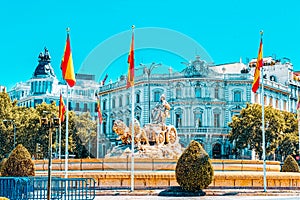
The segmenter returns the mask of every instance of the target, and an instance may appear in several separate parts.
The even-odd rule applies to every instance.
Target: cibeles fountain
[[[172,125],[165,125],[166,118],[170,117],[170,106],[166,99],[165,95],[162,94],[159,101],[156,106],[152,109],[151,114],[152,123],[147,124],[143,127],[141,127],[139,121],[136,119],[134,119],[133,130],[134,128],[134,142],[135,144],[134,157],[139,158],[156,158],[160,159],[162,158],[175,159],[179,158],[183,151],[183,147],[179,144],[179,139],[176,128]],[[122,141],[122,144],[114,147],[105,157],[108,158],[116,157],[125,158],[131,155],[132,131],[132,123],[130,123],[129,128],[122,120],[115,120],[113,127],[113,131],[119,136],[118,139]]]

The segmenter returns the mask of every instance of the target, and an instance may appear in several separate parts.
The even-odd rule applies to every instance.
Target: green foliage
[[[51,120],[55,117],[58,117],[58,107],[55,102],[48,104],[44,102],[36,106],[36,108],[29,108],[21,106],[17,106],[17,101],[12,102],[7,93],[1,92],[0,93],[0,160],[8,156],[13,149],[14,130],[12,122],[3,123],[3,119],[13,120],[16,128],[16,144],[21,144],[26,147],[29,153],[40,159],[48,157],[49,135],[49,130],[41,127],[40,119],[46,117]],[[75,154],[77,158],[85,158],[89,156],[92,157],[96,155],[96,129],[97,131],[96,123],[92,118],[89,113],[85,113],[79,116],[73,111],[68,111],[68,150],[70,154]],[[65,155],[66,133],[66,119],[61,125],[61,145],[62,155]],[[59,145],[59,131],[54,128],[52,133],[53,137],[52,151],[55,152]],[[40,144],[41,152],[37,152],[36,144]],[[88,152],[89,148],[90,143],[90,152]]]
[[[246,148],[253,149],[257,152],[260,157],[262,157],[262,118],[261,105],[257,104],[247,104],[246,108],[242,109],[239,116],[233,116],[232,121],[228,124],[231,129],[229,136],[229,141],[235,143],[235,147],[237,151],[241,150]],[[294,115],[287,112],[283,112],[270,106],[265,106],[265,130],[266,146],[266,151],[267,155],[273,154],[280,145],[286,133],[296,131],[295,120]]]
[[[179,159],[176,166],[176,179],[178,183],[184,190],[192,192],[196,192],[208,187],[209,184],[211,184],[213,178],[214,172],[210,159],[208,155],[202,147],[201,144],[196,141],[192,141],[182,154]]]
[[[16,177],[31,176],[35,176],[35,166],[28,151],[23,145],[19,144],[12,152],[10,155],[2,168],[1,175],[4,176],[12,176]]]
[[[284,162],[284,163],[281,169],[282,172],[299,172],[299,167],[295,159],[290,155],[288,155]]]

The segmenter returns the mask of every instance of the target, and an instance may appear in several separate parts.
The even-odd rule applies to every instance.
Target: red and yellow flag
[[[70,44],[70,39],[69,34],[68,32],[63,58],[62,57],[61,67],[62,71],[63,79],[66,80],[67,84],[71,87],[73,87],[75,85],[76,81],[74,72],[74,68],[73,64],[72,55]]]
[[[128,57],[128,64],[129,62],[128,71],[127,84],[126,88],[130,88],[130,87],[134,86],[134,34],[132,31],[132,39],[131,43],[130,50]]]
[[[63,122],[65,117],[66,108],[64,104],[63,97],[62,99],[62,94],[60,94],[59,110],[59,116],[60,122]]]
[[[102,119],[101,106],[99,97],[97,95],[97,111],[100,125],[101,123],[102,125]]]
[[[297,113],[297,120],[300,121],[300,96],[298,96],[298,100],[296,109]]]
[[[258,89],[259,87],[260,77],[260,71],[263,65],[263,57],[262,53],[263,49],[262,38],[261,38],[259,50],[257,59],[255,71],[254,76],[254,78],[252,86],[252,90],[255,94]]]

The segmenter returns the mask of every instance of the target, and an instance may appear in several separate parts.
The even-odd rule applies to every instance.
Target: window
[[[154,91],[154,102],[159,102],[160,100],[160,95],[161,97],[160,92],[156,91],[155,93]]]
[[[115,101],[116,101],[114,97],[112,100],[112,108],[115,108]]]
[[[241,92],[239,91],[235,91],[234,94],[234,102],[241,102]]]
[[[214,113],[214,127],[220,127],[220,114],[218,113]]]
[[[136,95],[136,103],[140,103],[140,94],[138,92]]]
[[[177,87],[176,90],[176,98],[181,98],[182,96],[182,92],[180,87]]]
[[[201,98],[201,88],[197,86],[195,89],[195,97],[197,98]]]
[[[270,97],[269,104],[271,106],[273,106],[273,97]]]
[[[177,128],[182,126],[182,118],[181,114],[176,114],[176,120],[175,127]]]
[[[283,102],[283,110],[287,110],[287,101],[285,99]]]
[[[255,100],[254,99],[255,103],[259,103],[258,97],[259,99],[259,97],[257,93],[255,93],[255,98],[254,96]]]
[[[120,96],[119,99],[119,107],[120,107],[124,106],[122,104],[122,96]]]
[[[108,101],[104,100],[103,103],[103,110],[106,110],[106,102]]]
[[[129,105],[130,101],[130,95],[128,93],[126,96],[126,105]]]
[[[275,107],[278,108],[279,108],[279,100],[277,98],[275,102]]]
[[[215,97],[216,98],[218,99],[219,97],[219,88],[217,86],[214,91],[215,91],[215,95],[214,93]]]
[[[72,106],[71,102],[68,102],[69,106],[68,104],[68,110],[71,111],[73,109]]]
[[[198,128],[202,126],[202,125],[201,122],[202,124],[201,115],[202,117],[201,113],[195,113],[195,124],[194,124],[196,128]]]
[[[79,103],[76,103],[75,106],[75,111],[79,111],[80,107],[79,109]]]
[[[88,107],[87,103],[84,103],[84,105],[83,112],[87,112],[88,111]]]

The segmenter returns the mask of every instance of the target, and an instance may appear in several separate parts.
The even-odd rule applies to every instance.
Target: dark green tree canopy
[[[232,121],[228,124],[231,129],[229,135],[229,139],[234,145],[236,150],[239,151],[246,148],[253,149],[257,152],[260,157],[262,156],[262,106],[258,104],[247,104],[246,108],[242,109],[238,116],[233,116]],[[289,141],[292,135],[288,134],[293,134],[297,132],[297,122],[294,114],[285,111],[281,111],[270,106],[265,106],[265,119],[265,128],[266,150],[267,155],[275,152],[281,149],[281,152],[290,151],[289,148],[293,148],[294,142]],[[285,141],[285,149],[283,145],[282,147],[284,139]],[[287,142],[289,143],[287,146]]]

